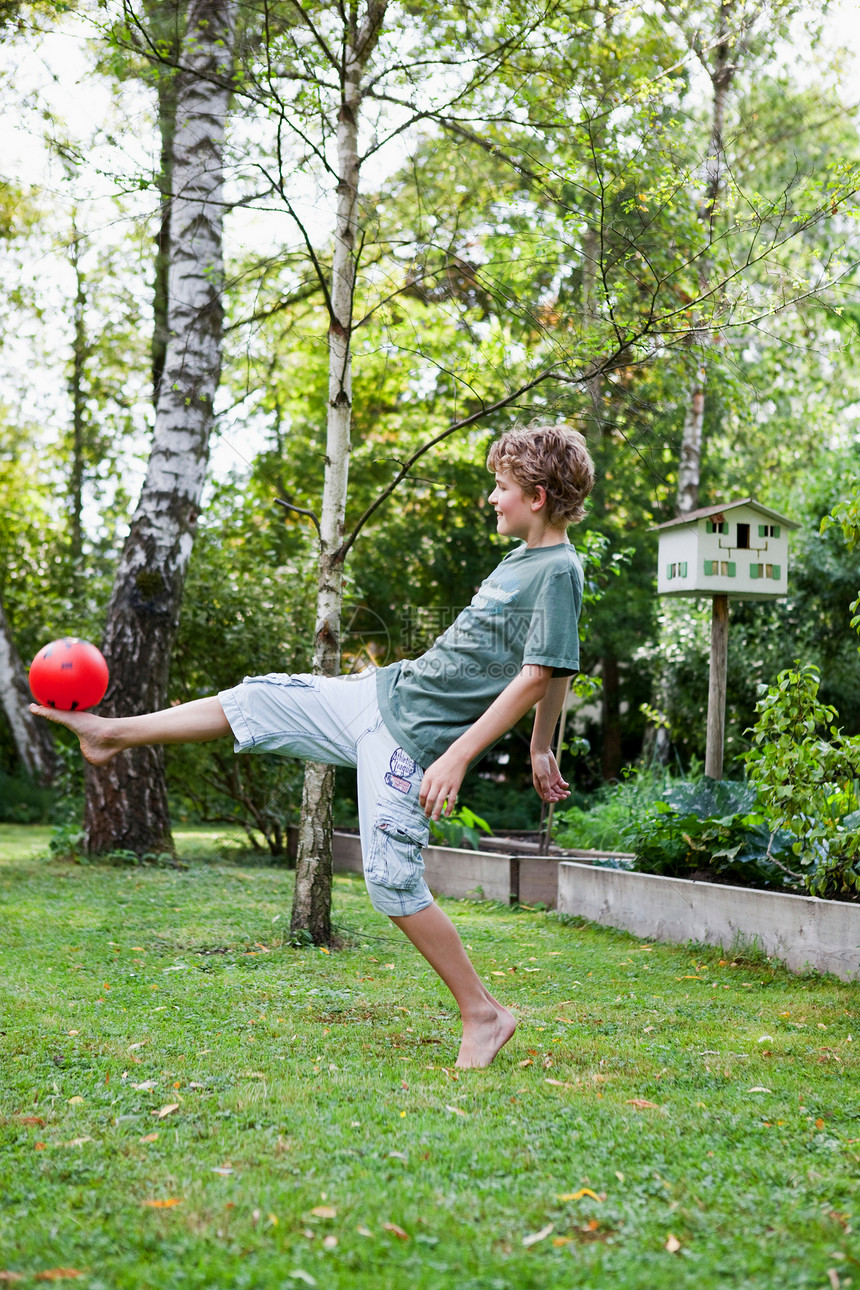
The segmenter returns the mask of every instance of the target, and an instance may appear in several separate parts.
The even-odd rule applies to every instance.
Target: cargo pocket
[[[365,875],[367,880],[380,886],[401,890],[411,890],[421,881],[424,869],[422,849],[427,843],[430,827],[413,813],[398,806],[387,799],[378,799],[377,808],[369,854],[365,863]]]

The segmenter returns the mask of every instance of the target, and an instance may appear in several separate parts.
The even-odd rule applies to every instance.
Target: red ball
[[[39,650],[30,667],[29,684],[36,701],[41,705],[67,711],[86,709],[95,706],[103,697],[108,685],[109,675],[107,664],[100,650],[92,644],[74,637],[69,637],[54,641]]]

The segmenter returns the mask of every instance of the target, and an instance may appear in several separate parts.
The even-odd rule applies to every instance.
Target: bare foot
[[[29,704],[29,711],[33,714],[54,722],[71,730],[79,739],[82,753],[85,759],[95,766],[103,765],[125,746],[110,734],[111,722],[107,719],[98,717],[87,711],[76,712],[60,710],[35,704]]]
[[[513,1035],[516,1028],[516,1022],[511,1013],[496,1001],[492,1000],[490,1009],[485,1016],[468,1022],[464,1020],[462,1041],[456,1064],[460,1068],[483,1068],[489,1066],[497,1054]]]

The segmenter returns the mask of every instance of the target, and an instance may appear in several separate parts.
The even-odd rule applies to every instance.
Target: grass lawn
[[[358,879],[338,878],[334,902],[345,949],[331,954],[286,943],[293,875],[281,869],[243,865],[210,834],[183,835],[184,871],[76,867],[45,860],[46,830],[0,827],[0,1284],[66,1281],[94,1290],[264,1290],[317,1285],[322,1290],[570,1290],[571,1286],[643,1290],[860,1286],[860,1117],[858,987],[829,978],[796,978],[768,964],[733,961],[710,949],[672,949],[545,914],[445,901],[480,970],[519,1017],[519,1032],[488,1071],[456,1072],[459,1024],[447,992],[387,919],[373,912]]]

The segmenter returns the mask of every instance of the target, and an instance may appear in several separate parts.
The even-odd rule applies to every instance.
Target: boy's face
[[[496,511],[497,519],[497,530],[499,534],[528,541],[531,538],[544,500],[538,496],[527,496],[521,486],[506,472],[500,470],[495,473],[495,486],[489,497],[489,501]]]

